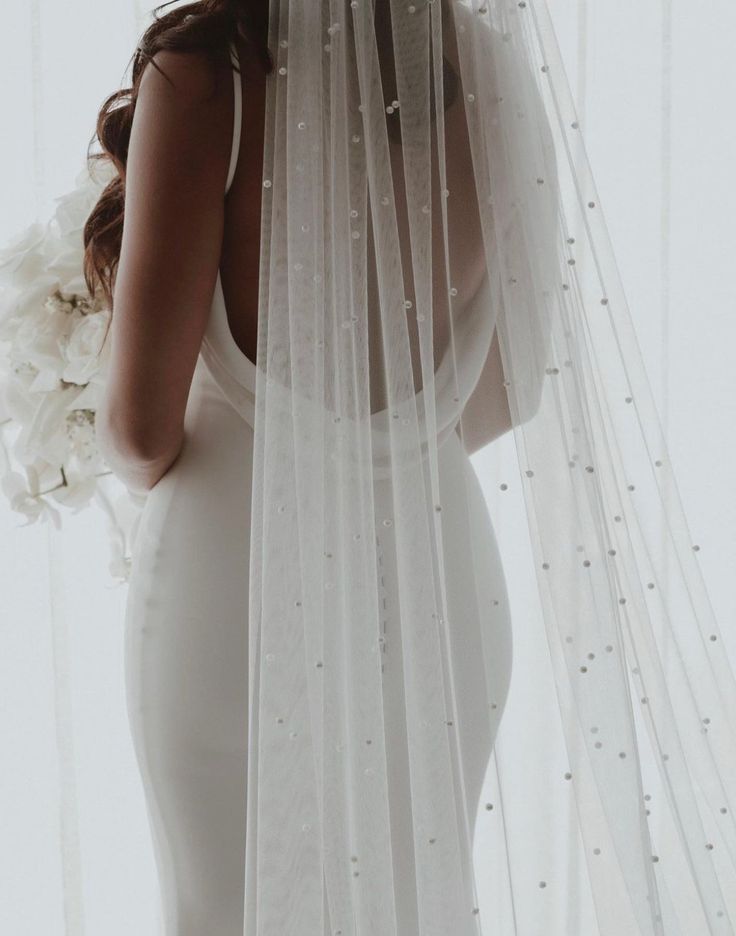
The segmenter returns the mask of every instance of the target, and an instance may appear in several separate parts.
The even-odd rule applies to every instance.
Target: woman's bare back
[[[225,207],[225,224],[220,271],[229,324],[236,344],[251,361],[256,362],[257,344],[260,243],[264,127],[267,75],[246,46],[240,45],[239,52],[243,98],[242,130],[237,166]],[[455,315],[475,294],[485,273],[485,259],[479,217],[467,209],[475,203],[473,172],[462,95],[458,95],[445,114],[448,161],[448,214],[450,267],[454,280],[451,285],[457,292],[453,300]],[[450,341],[450,329],[447,299],[437,145],[434,138],[432,145],[432,174],[433,310],[435,361],[436,368]],[[389,143],[406,293],[414,307],[409,226],[406,208],[402,147],[397,134],[389,134]],[[415,384],[417,390],[422,389],[415,314],[409,313],[409,335],[416,367]],[[378,303],[373,252],[369,244],[368,309]],[[369,316],[369,342],[374,354],[380,345],[380,316]],[[453,43],[447,50],[447,58],[454,64],[456,53]]]
[[[265,105],[267,76],[248,48],[241,44],[238,50],[240,63],[242,95],[242,128],[237,165],[232,184],[226,198],[224,231],[220,272],[228,319],[233,336],[239,348],[251,361],[256,362],[257,340],[262,177]]]

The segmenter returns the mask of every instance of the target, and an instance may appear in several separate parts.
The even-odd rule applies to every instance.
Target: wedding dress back
[[[163,921],[167,933],[215,931],[234,936],[259,929],[258,901],[248,902],[243,871],[251,847],[265,860],[270,850],[258,845],[258,825],[247,820],[248,774],[255,769],[250,741],[259,709],[253,705],[248,645],[258,634],[248,610],[248,558],[251,548],[256,366],[235,342],[219,275],[187,407],[185,445],[176,463],[149,493],[140,525],[126,613],[126,686],[131,726],[144,787],[161,886]],[[445,533],[450,606],[456,619],[451,666],[459,687],[456,730],[463,740],[462,783],[456,790],[456,810],[473,813],[477,808],[488,761],[508,689],[511,667],[511,634],[505,585],[496,543],[480,489],[449,415],[455,408],[446,354],[437,372],[438,413],[447,412],[440,458],[441,489],[447,515]],[[417,900],[419,882],[412,833],[412,788],[406,722],[405,647],[394,531],[392,484],[387,465],[373,474],[372,506],[377,534],[371,546],[382,601],[375,647],[386,727],[384,768],[389,800],[391,865],[383,870],[385,893],[376,895],[376,909],[384,902],[402,936],[420,935],[424,910]],[[468,393],[475,381],[490,339],[484,307],[468,305],[455,334],[457,358],[465,370],[460,382]],[[305,922],[306,932],[333,935],[346,908],[326,890],[319,920]],[[475,933],[470,844],[458,857],[465,869],[465,918],[453,924],[458,936]],[[271,720],[279,733],[293,742],[298,736],[297,713],[285,703]],[[228,189],[234,176],[241,115],[241,79],[234,76],[235,123]],[[486,691],[487,672],[492,672],[495,710],[486,712],[476,702]],[[484,581],[475,583],[471,569],[475,556],[483,557]],[[370,414],[377,435],[385,430],[386,410]],[[279,915],[288,933],[289,903],[281,895]],[[493,650],[489,671],[483,663],[484,646]],[[371,856],[363,854],[361,871],[371,872]],[[276,654],[268,651],[265,666],[279,666]],[[332,665],[327,646],[320,668]],[[276,912],[275,893],[269,916]],[[305,820],[302,835],[312,830]]]

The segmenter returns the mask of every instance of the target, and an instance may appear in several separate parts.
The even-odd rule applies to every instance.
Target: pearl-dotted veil
[[[736,916],[736,686],[689,534],[544,0],[271,0],[269,42],[277,63],[267,91],[250,592],[250,699],[245,924],[247,936],[399,936],[387,764],[391,756],[382,685],[382,601],[377,538],[396,568],[396,630],[402,646],[406,749],[411,795],[412,873],[421,935],[693,936],[733,933]],[[463,624],[449,616],[439,464],[453,433],[460,435],[485,490],[499,488],[484,449],[513,434],[530,554],[519,557],[542,612],[547,683],[539,682],[536,706],[515,729],[531,732],[533,757],[519,764],[501,726],[487,772],[488,800],[474,806],[465,800],[450,635]],[[477,589],[488,691],[473,701],[480,711],[495,705],[492,616]],[[477,584],[488,575],[479,549],[471,573]],[[515,664],[511,682],[534,678]]]

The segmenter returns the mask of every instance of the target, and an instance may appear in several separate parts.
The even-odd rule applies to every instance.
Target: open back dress
[[[208,323],[193,378],[185,416],[185,442],[179,458],[148,494],[138,530],[126,611],[125,676],[130,725],[145,794],[162,896],[162,920],[164,936],[242,936],[247,916],[244,906],[248,729],[248,595],[256,367],[235,342],[229,323],[221,281],[218,275]],[[506,588],[496,541],[482,491],[458,433],[450,430],[438,450],[453,673],[458,695],[458,729],[463,762],[464,790],[470,816],[475,816],[484,776],[508,692],[511,669],[512,643]],[[381,644],[395,888],[400,936],[418,936],[417,912],[399,612],[390,528],[379,523],[376,545],[382,599]],[[483,362],[473,350],[483,345],[482,318],[470,309],[456,328],[456,346],[469,352],[456,358],[458,371],[471,367],[470,381],[478,377]],[[236,172],[243,109],[241,76],[234,66],[234,128],[226,195]],[[481,630],[493,649],[495,685],[486,688]],[[390,480],[375,483],[375,508],[378,513],[390,504]],[[471,933],[471,921],[458,924],[457,936]],[[326,899],[325,934],[332,933]],[[436,393],[453,392],[438,379]],[[473,573],[480,556],[483,577]],[[483,702],[487,697],[496,699],[489,711]]]

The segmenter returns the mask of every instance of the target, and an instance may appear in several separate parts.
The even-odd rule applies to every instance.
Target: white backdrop
[[[736,40],[736,7],[728,0],[711,0],[706,9],[685,0],[549,0],[596,178],[660,411],[700,560],[732,657],[736,661],[736,504],[730,482],[736,475],[736,407],[734,279],[736,192],[731,181],[736,158],[732,53]],[[156,882],[141,791],[128,732],[122,681],[122,615],[126,592],[108,577],[106,535],[102,518],[92,513],[70,518],[61,537],[40,526],[17,528],[20,520],[0,503],[0,758],[0,932],[23,936],[155,936],[158,923]],[[69,189],[82,165],[99,103],[122,79],[146,4],[125,0],[26,0],[5,7],[0,42],[0,110],[4,132],[0,156],[0,244],[38,216],[48,216],[53,198]],[[524,525],[516,465],[507,439],[475,456],[491,465],[500,485],[485,492],[500,540],[518,632],[514,666],[523,666],[525,638],[535,630],[520,622],[534,619],[524,582],[514,580],[514,556],[525,545],[508,534]],[[75,761],[60,791],[57,741],[71,715]],[[62,899],[60,841],[68,848],[66,901]],[[513,680],[509,709],[524,703]],[[65,672],[73,674],[74,698],[65,694]],[[61,600],[52,622],[50,597],[54,588]],[[83,881],[73,874],[81,855],[85,871]]]

